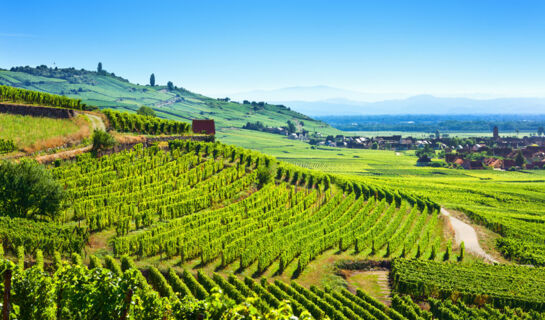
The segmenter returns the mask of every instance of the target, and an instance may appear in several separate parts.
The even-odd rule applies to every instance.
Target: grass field
[[[80,117],[73,119],[57,119],[7,114],[0,114],[0,138],[13,140],[19,150],[30,151],[34,151],[59,146],[70,141],[80,140],[90,134],[89,124],[86,120]]]

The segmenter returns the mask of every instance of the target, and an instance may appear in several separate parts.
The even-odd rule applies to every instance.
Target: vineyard
[[[393,262],[392,275],[394,288],[400,292],[410,294],[418,298],[427,297],[434,297],[444,299],[450,298],[463,301],[467,304],[483,305],[487,303],[500,307],[515,307],[543,312],[545,308],[545,269],[525,266],[473,264],[440,263],[428,261],[397,259]]]
[[[63,96],[41,92],[17,88],[8,86],[0,85],[0,101],[6,101],[23,103],[28,104],[34,104],[44,106],[59,107],[80,110],[85,110],[87,106],[78,99],[74,99]]]
[[[156,135],[157,134],[168,134],[168,135],[189,133],[190,129],[190,125],[186,123],[177,121],[161,119],[155,117],[136,115],[138,114],[130,114],[126,112],[120,112],[109,110],[108,109],[103,111],[110,123],[110,126],[115,130],[119,132],[131,132]]]
[[[62,215],[61,222],[65,224],[76,223],[86,230],[77,233],[83,240],[88,234],[108,230],[115,230],[115,236],[111,239],[112,251],[116,256],[129,255],[143,259],[156,256],[181,262],[197,261],[202,265],[215,264],[222,268],[233,265],[242,270],[250,267],[261,274],[274,264],[281,272],[293,263],[301,273],[308,264],[326,250],[337,247],[339,251],[351,251],[360,256],[393,257],[401,256],[425,259],[441,259],[439,251],[445,244],[437,226],[439,222],[435,204],[384,189],[340,181],[332,182],[332,177],[278,162],[272,158],[259,153],[217,143],[204,143],[188,141],[172,141],[167,151],[158,147],[144,148],[138,146],[131,150],[96,159],[84,154],[76,161],[50,169],[53,174],[69,193],[68,207]],[[38,242],[28,240],[20,243],[33,244],[46,252],[63,247],[72,249],[82,242],[52,248],[43,246],[51,242]]]
[[[4,212],[0,218],[0,247],[2,284],[0,289],[9,303],[11,315],[18,319],[194,319],[205,313],[215,319],[238,313],[252,314],[256,319],[286,319],[291,315],[305,319],[543,319],[545,309],[545,271],[539,267],[482,264],[465,255],[464,246],[454,246],[439,212],[439,204],[429,199],[423,189],[398,188],[394,179],[360,179],[316,171],[331,165],[321,158],[285,162],[259,152],[220,143],[185,140],[172,140],[147,147],[136,145],[131,149],[99,157],[84,152],[71,161],[55,161],[46,168],[66,194],[59,213],[51,218],[22,219]],[[469,217],[501,235],[494,243],[504,256],[518,262],[540,266],[545,265],[541,209],[536,207],[535,214],[495,214],[493,205],[483,211],[464,210]],[[334,262],[336,257],[348,258],[355,271],[358,261],[384,263],[390,274],[387,305],[347,281],[343,285],[332,287],[304,280],[321,264]],[[116,131],[155,135],[184,135],[191,129],[187,123],[105,110],[110,127]],[[484,205],[501,202],[509,208],[527,204],[505,193],[495,194],[493,198],[483,191],[474,196]],[[540,198],[540,188],[527,185],[523,191],[537,202]],[[8,141],[0,140],[0,154],[5,149],[15,147]],[[432,199],[443,199],[454,194],[446,192]],[[353,163],[339,171],[358,169]],[[22,94],[27,100],[44,99]]]
[[[95,319],[98,315],[102,319],[197,319],[206,315],[214,319],[231,319],[235,314],[251,316],[255,319],[285,319],[290,316],[296,316],[300,319],[370,320],[441,319],[541,319],[545,315],[534,310],[526,311],[521,308],[502,307],[498,308],[486,304],[479,308],[469,306],[460,301],[456,303],[429,298],[429,311],[422,310],[408,295],[394,295],[391,306],[384,305],[362,290],[351,292],[345,289],[335,290],[313,286],[306,288],[293,281],[289,284],[278,280],[272,281],[262,278],[258,281],[249,277],[239,277],[232,275],[224,277],[216,273],[209,275],[199,271],[195,274],[186,270],[179,272],[172,269],[162,272],[153,266],[139,271],[133,260],[125,255],[119,260],[108,257],[103,260],[91,255],[89,266],[84,265],[79,254],[72,254],[69,262],[61,260],[59,252],[55,252],[53,262],[47,265],[40,249],[34,255],[32,266],[25,266],[25,250],[19,246],[17,263],[0,258],[0,277],[4,280],[0,292],[4,298],[3,311],[22,319]]]
[[[11,140],[0,139],[0,154],[4,153],[8,153],[13,151],[17,149],[16,148],[15,143]]]
[[[413,151],[401,152],[394,152],[379,150],[364,150],[340,148],[323,148],[313,149],[303,142],[293,140],[287,145],[279,138],[275,136],[267,138],[251,132],[240,133],[235,140],[235,133],[218,137],[222,141],[239,145],[273,155],[281,160],[301,166],[354,179],[365,185],[373,184],[402,191],[412,195],[425,196],[451,210],[463,213],[470,218],[472,222],[483,226],[500,236],[492,245],[506,258],[518,263],[545,266],[545,193],[545,172],[537,171],[509,172],[490,170],[474,170],[470,172],[445,168],[415,167],[415,160]]]

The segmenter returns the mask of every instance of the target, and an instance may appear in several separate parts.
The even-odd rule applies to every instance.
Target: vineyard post
[[[58,291],[57,300],[57,320],[61,320],[62,312],[61,300],[62,298],[62,287],[60,287]]]
[[[125,307],[121,315],[120,320],[126,320],[130,308],[133,291],[134,290],[130,289],[127,292],[127,294],[125,300]]]
[[[10,293],[11,289],[12,271],[13,270],[9,269],[5,271],[4,276],[4,287],[3,308],[2,313],[3,315],[3,320],[9,320],[10,306]]]

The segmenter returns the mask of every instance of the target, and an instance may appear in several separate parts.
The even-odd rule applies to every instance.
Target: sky
[[[5,1],[2,5],[3,14],[0,20],[0,68],[24,65],[41,65],[82,68],[94,70],[100,60],[105,69],[136,83],[148,83],[150,74],[155,73],[157,83],[164,84],[168,81],[196,92],[217,96],[262,89],[323,85],[361,92],[379,93],[430,94],[449,96],[487,95],[492,96],[545,96],[545,1],[504,0],[484,1],[340,1],[279,1]]]

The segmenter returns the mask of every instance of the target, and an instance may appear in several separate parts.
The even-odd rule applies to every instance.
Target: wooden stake
[[[3,320],[9,320],[10,306],[10,294],[11,288],[12,270],[9,269],[4,272],[4,287],[3,308],[2,312],[3,316]]]

